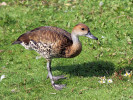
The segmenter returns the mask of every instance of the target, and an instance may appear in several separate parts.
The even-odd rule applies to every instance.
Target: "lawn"
[[[2,5],[0,7],[0,76],[5,75],[5,77],[0,82],[0,100],[133,100],[133,76],[129,77],[129,75],[125,76],[123,75],[129,71],[131,76],[133,69],[133,0],[112,0],[114,1],[106,0],[41,0],[1,0],[0,3],[6,2],[6,6]],[[92,34],[99,38],[98,41],[89,39],[86,37],[80,37],[82,45],[82,51],[80,55],[74,58],[69,59],[63,58],[53,59],[52,64],[53,75],[66,75],[67,79],[57,81],[56,83],[61,84],[66,84],[67,87],[59,91],[53,89],[49,79],[46,79],[47,76],[46,61],[44,58],[36,59],[37,56],[40,56],[34,51],[30,51],[25,49],[20,45],[12,45],[13,42],[22,34],[35,28],[42,26],[55,26],[66,30],[71,33],[73,27],[79,23],[83,23],[89,26]],[[98,83],[104,75],[108,79],[112,79],[113,83],[107,83],[107,79],[104,83]]]

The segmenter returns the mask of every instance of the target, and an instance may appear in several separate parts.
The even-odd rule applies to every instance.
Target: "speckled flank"
[[[52,45],[54,44],[45,44],[40,42],[35,44],[33,41],[30,41],[29,44],[30,48],[31,48],[37,52],[43,57],[47,59],[50,59],[51,57],[52,51],[51,53],[52,49]]]
[[[25,44],[23,41],[22,43],[19,43],[24,47],[26,48],[24,49],[30,49],[30,46]]]

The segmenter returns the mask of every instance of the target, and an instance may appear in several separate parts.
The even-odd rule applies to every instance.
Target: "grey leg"
[[[66,86],[64,85],[55,84],[52,74],[51,69],[51,60],[47,60],[47,64],[48,76],[50,78],[52,86],[57,90],[60,90]]]
[[[54,82],[51,71],[51,60],[47,60],[47,67],[48,75],[51,81],[52,86],[54,83]]]

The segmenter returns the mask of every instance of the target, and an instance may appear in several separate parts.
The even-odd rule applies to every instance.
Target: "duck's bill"
[[[92,35],[89,31],[87,35],[86,33],[86,37],[97,40],[99,39],[93,35]]]

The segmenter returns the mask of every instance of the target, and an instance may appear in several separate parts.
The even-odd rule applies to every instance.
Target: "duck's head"
[[[98,38],[91,34],[90,30],[89,30],[88,26],[87,26],[84,24],[78,24],[73,28],[72,33],[73,34],[77,36],[84,36],[88,37],[92,39],[98,40]]]

